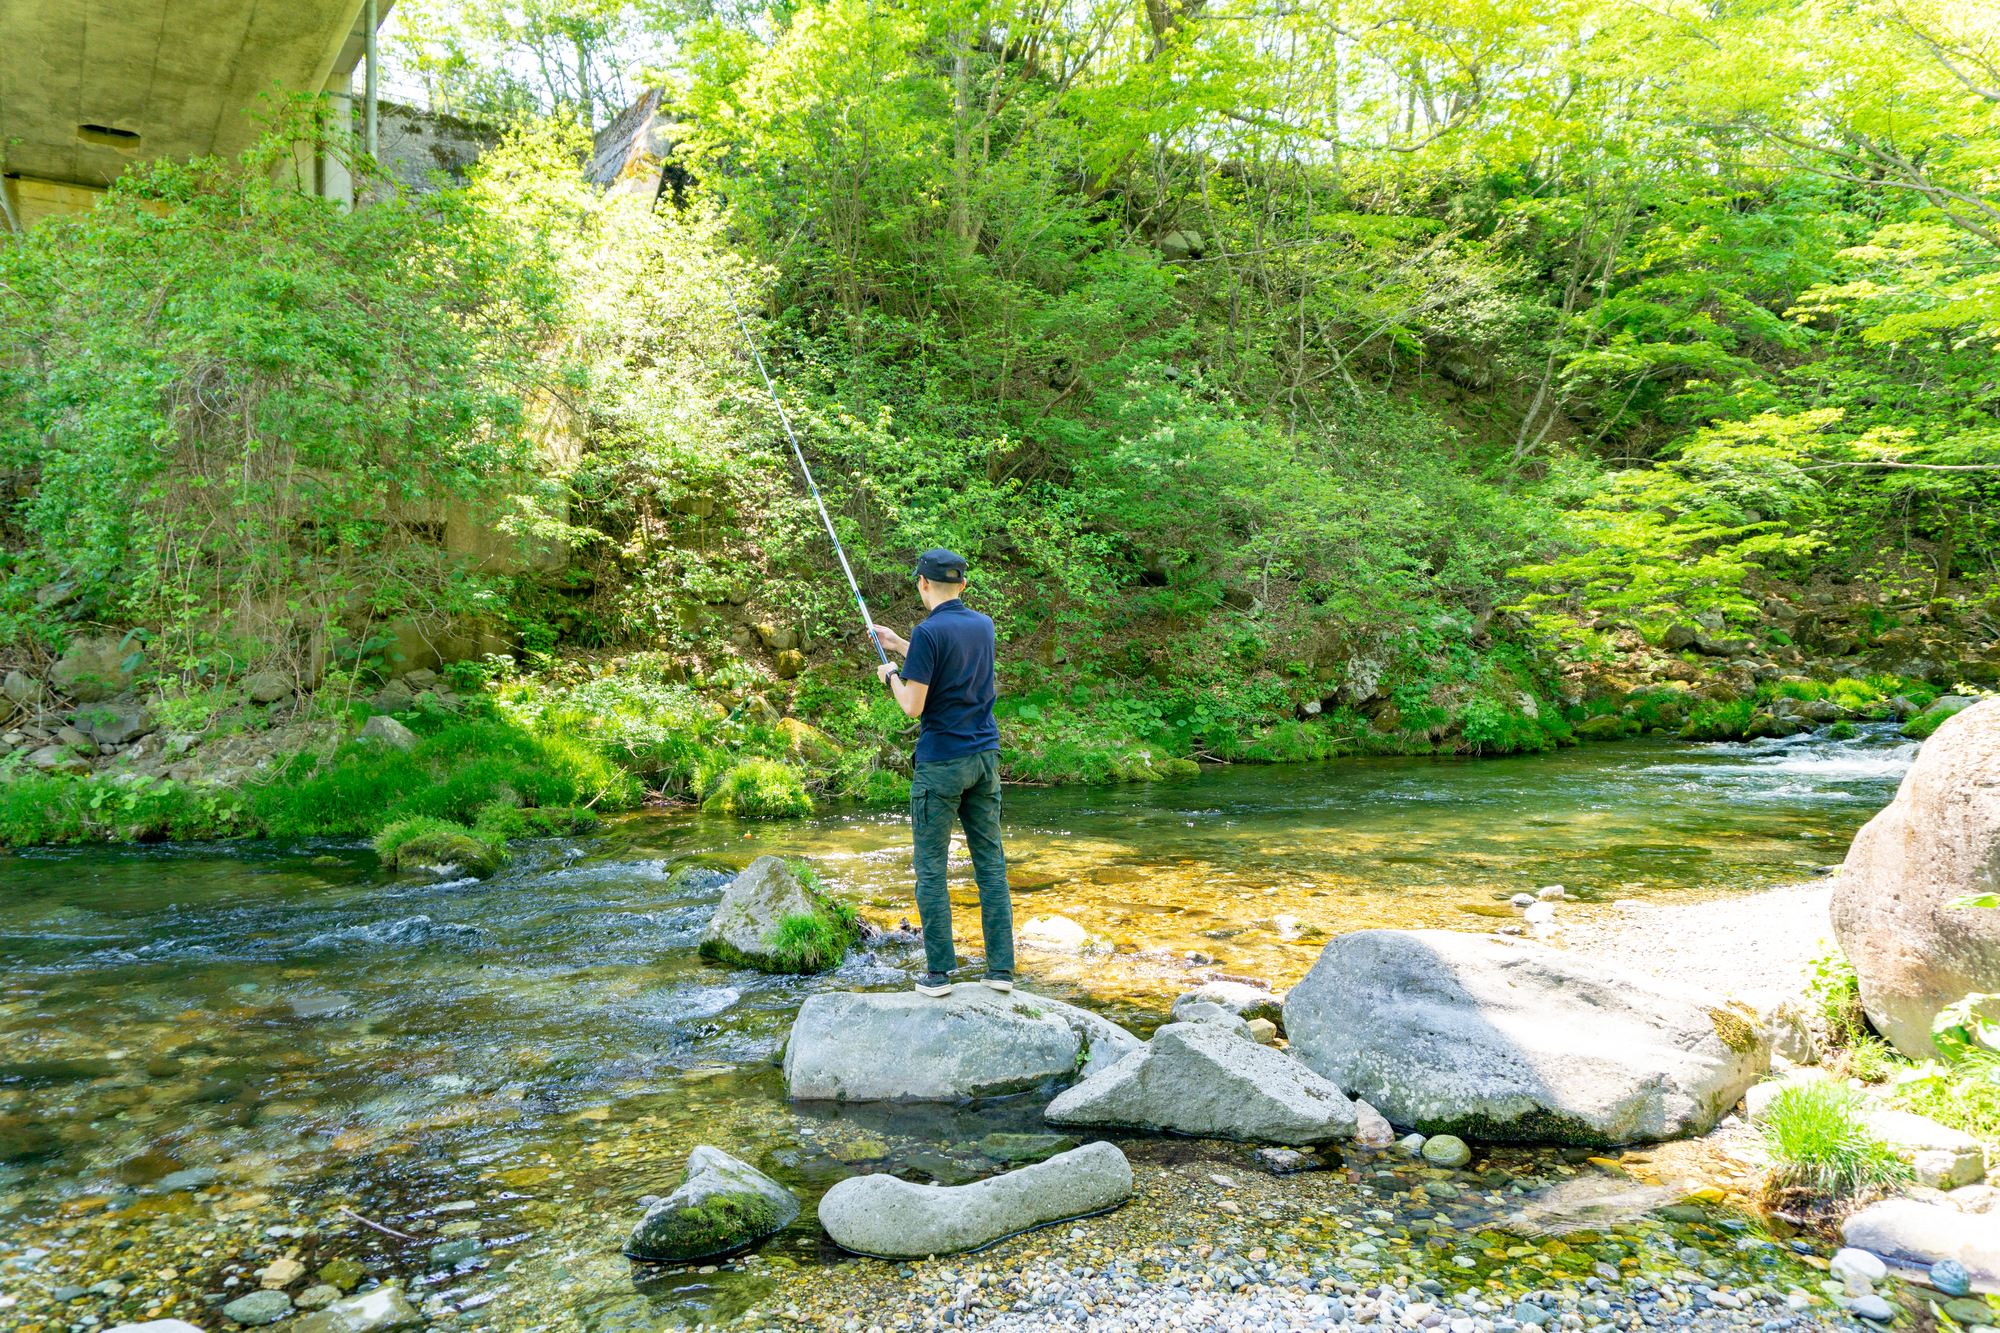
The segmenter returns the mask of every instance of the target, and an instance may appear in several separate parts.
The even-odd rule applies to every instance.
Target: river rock
[[[786,1045],[783,1068],[790,1097],[802,1100],[948,1102],[1024,1092],[1109,1068],[1142,1044],[1135,1035],[1091,1012],[1019,989],[1006,994],[969,984],[940,999],[907,992],[873,993],[825,992],[809,997],[801,1007]]]
[[[1917,1184],[1947,1191],[1979,1182],[1985,1177],[1984,1150],[1979,1140],[1959,1130],[1948,1128],[1922,1116],[1886,1108],[1865,1110],[1862,1117],[1912,1167]]]
[[[1367,930],[1336,937],[1285,1001],[1291,1052],[1328,1081],[1370,1102],[1395,1124],[1489,1141],[1562,1141],[1599,1144],[1659,1140],[1707,1131],[1769,1065],[1770,1038],[1750,1010],[1689,986],[1633,972],[1596,959],[1496,936],[1446,931]]]
[[[179,1319],[162,1319],[138,1323],[128,1323],[112,1327],[107,1333],[205,1333],[201,1328]]]
[[[1471,1150],[1463,1140],[1448,1134],[1439,1134],[1426,1139],[1420,1151],[1424,1160],[1435,1167],[1454,1168],[1465,1166],[1471,1159]]]
[[[97,702],[117,696],[132,687],[135,670],[143,660],[136,645],[114,636],[79,637],[73,641],[64,656],[56,662],[50,672],[50,678],[57,688],[81,703]]]
[[[1945,1259],[1932,1264],[1928,1271],[1929,1285],[1949,1296],[1965,1296],[1970,1290],[1970,1275],[1963,1265],[1954,1259]]]
[[[1089,935],[1084,927],[1072,920],[1059,916],[1039,916],[1029,918],[1019,927],[1018,938],[1022,945],[1048,951],[1076,953],[1083,951],[1089,942]]]
[[[650,1262],[682,1262],[725,1253],[789,1225],[801,1209],[790,1190],[757,1169],[713,1147],[702,1144],[691,1151],[681,1182],[668,1196],[651,1204],[630,1235],[624,1251],[631,1257]]]
[[[1945,720],[1923,746],[1892,801],[1854,837],[1833,892],[1831,912],[1837,943],[1857,970],[1862,1004],[1873,1025],[1902,1053],[1916,1059],[1939,1058],[1929,1028],[1938,1010],[1973,992],[2000,992],[2000,910],[1945,907],[1952,898],[2000,889],[2000,789],[1991,776],[2000,770],[2000,700],[1984,700]]]
[[[1698,630],[1692,646],[1701,655],[1720,657],[1736,657],[1750,655],[1756,646],[1748,638],[1732,637]]]
[[[1243,1040],[1225,1028],[1205,1023],[1174,1023],[1159,1028],[1149,1043],[1107,1070],[1069,1088],[1051,1103],[1044,1114],[1051,1123],[1132,1127],[1206,1137],[1271,1142],[1287,1145],[1314,1144],[1351,1137],[1357,1123],[1353,1106],[1338,1088],[1282,1052]]]
[[[1822,1080],[1827,1076],[1818,1067],[1800,1067],[1788,1071],[1783,1077],[1768,1079],[1752,1085],[1744,1094],[1745,1118],[1752,1123],[1761,1123],[1772,1102],[1787,1089],[1806,1082]]]
[[[1258,1041],[1248,1024],[1233,1011],[1212,1003],[1204,1002],[1184,1003],[1178,1002],[1173,1006],[1172,1018],[1175,1023],[1205,1023],[1217,1026],[1253,1043]]]
[[[376,714],[366,719],[359,733],[359,740],[374,742],[389,748],[405,751],[412,750],[420,743],[418,737],[403,723],[385,714]]]
[[[398,1285],[389,1284],[337,1301],[321,1310],[302,1318],[290,1326],[291,1333],[377,1333],[419,1323],[422,1317]]]
[[[1228,1009],[1247,1022],[1252,1019],[1261,1018],[1276,1024],[1279,1035],[1284,1035],[1283,1016],[1284,995],[1241,982],[1213,981],[1179,996],[1174,1003],[1172,1016],[1175,1021],[1184,1021],[1180,1012],[1183,1005],[1198,1003],[1212,1003]]]
[[[222,1307],[222,1314],[239,1325],[256,1326],[274,1323],[290,1314],[292,1307],[291,1299],[284,1292],[260,1290],[229,1302]]]
[[[1820,1058],[1817,1042],[1807,1022],[1804,1003],[1800,997],[1772,988],[1743,991],[1733,996],[1756,1011],[1760,1023],[1772,1033],[1774,1053],[1797,1065],[1816,1065]]]
[[[28,757],[29,764],[39,771],[51,773],[80,774],[90,772],[90,764],[76,753],[74,749],[63,745],[47,745],[32,751]]]
[[[1354,1139],[1357,1146],[1377,1150],[1385,1150],[1396,1142],[1395,1130],[1367,1101],[1356,1099],[1351,1102],[1356,1112],[1357,1121]]]
[[[1662,648],[1671,653],[1679,653],[1693,647],[1700,630],[1695,626],[1682,623],[1670,626],[1664,631],[1661,642]]]
[[[1967,1214],[1947,1205],[1898,1198],[1882,1201],[1848,1217],[1840,1227],[1845,1244],[1884,1257],[1915,1262],[1922,1267],[1950,1258],[1964,1267],[1974,1283],[2000,1283],[2000,1214]]]
[[[913,1185],[886,1174],[863,1175],[838,1182],[822,1197],[817,1216],[830,1237],[845,1250],[885,1258],[913,1258],[955,1254],[1043,1224],[1104,1211],[1131,1197],[1133,1174],[1124,1154],[1112,1143],[1098,1142],[1058,1155],[1040,1163],[973,1183],[954,1187]]]
[[[786,918],[815,915],[815,900],[789,864],[778,856],[765,855],[757,858],[728,884],[698,947],[701,955],[736,965],[777,972],[793,971],[770,952],[770,940]]]
[[[72,718],[73,726],[92,742],[101,745],[121,745],[158,730],[158,723],[148,709],[133,703],[106,702],[86,705],[75,712]]]

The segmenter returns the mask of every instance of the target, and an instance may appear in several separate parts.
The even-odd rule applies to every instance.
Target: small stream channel
[[[760,1268],[833,1261],[808,1211],[746,1268],[668,1274],[636,1291],[614,1254],[643,1194],[666,1194],[689,1147],[706,1141],[774,1171],[810,1198],[859,1169],[955,1183],[1006,1168],[988,1135],[1042,1131],[1032,1098],[972,1109],[790,1106],[771,1060],[799,1003],[816,989],[906,986],[922,957],[907,945],[878,950],[816,979],[728,970],[696,956],[694,945],[729,873],[766,851],[808,856],[878,924],[909,915],[907,824],[896,814],[850,812],[765,824],[688,814],[635,815],[590,838],[518,846],[515,865],[494,880],[438,883],[382,871],[365,847],[341,842],[24,850],[0,858],[0,1259],[12,1228],[112,1212],[184,1248],[110,1275],[138,1292],[177,1293],[197,1311],[205,1293],[245,1291],[253,1246],[295,1250],[313,1268],[344,1255],[462,1308],[466,1325],[495,1294],[532,1292],[605,1329],[723,1316],[755,1299]],[[1217,770],[1170,784],[1008,791],[1007,828],[1018,923],[1058,914],[1083,926],[1095,942],[1087,955],[1023,952],[1024,982],[1149,1032],[1179,989],[1214,968],[1292,983],[1331,934],[1372,925],[1490,929],[1510,893],[1558,882],[1585,900],[1686,900],[1806,878],[1838,863],[1854,830],[1891,797],[1916,748],[1880,726],[1844,742],[1820,734],[1731,746],[1637,741],[1506,760],[1372,760]],[[409,1235],[324,1226],[343,1207]],[[976,951],[976,914],[960,912],[961,953]],[[456,1243],[463,1254],[437,1267],[435,1246]]]

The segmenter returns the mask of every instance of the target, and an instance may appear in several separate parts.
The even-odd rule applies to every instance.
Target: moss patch
[[[711,1257],[728,1252],[782,1227],[788,1219],[777,1203],[754,1190],[717,1192],[695,1202],[665,1209],[646,1219],[625,1250],[631,1257],[658,1262],[678,1262]]]
[[[1739,1054],[1747,1053],[1755,1048],[1757,1035],[1754,1012],[1744,1011],[1732,1005],[1727,1007],[1709,1009],[1708,1013],[1717,1036],[1730,1050]]]
[[[448,864],[457,866],[466,873],[483,879],[495,873],[509,860],[502,842],[482,840],[473,830],[447,820],[418,815],[397,821],[384,828],[374,840],[374,848],[385,863],[402,870],[427,865]]]

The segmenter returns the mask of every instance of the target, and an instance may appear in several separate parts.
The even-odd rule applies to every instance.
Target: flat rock
[[[315,1313],[305,1316],[290,1326],[291,1333],[376,1333],[419,1323],[422,1317],[399,1286],[391,1284],[339,1300]]]
[[[1367,1101],[1394,1124],[1482,1141],[1555,1141],[1608,1144],[1667,1139],[1705,1132],[1730,1109],[1770,1063],[1770,1038],[1751,1010],[1701,990],[1537,944],[1450,931],[1367,930],[1336,937],[1285,1001],[1291,1052],[1329,1082]]]
[[[1171,1015],[1174,1021],[1186,1021],[1181,1012],[1183,1006],[1201,1003],[1216,1004],[1230,1011],[1246,1022],[1260,1018],[1271,1022],[1277,1027],[1279,1035],[1285,1035],[1283,1006],[1285,995],[1240,982],[1211,981],[1176,998]]]
[[[722,1254],[783,1228],[797,1217],[801,1205],[786,1187],[744,1162],[713,1147],[702,1144],[691,1151],[681,1183],[671,1194],[651,1204],[632,1232],[624,1250],[630,1257],[652,1262],[680,1262]]]
[[[1225,1027],[1206,1023],[1174,1023],[1159,1028],[1147,1045],[1127,1055],[1110,1069],[1085,1079],[1055,1098],[1044,1114],[1051,1123],[1134,1127],[1192,1135],[1295,1145],[1328,1142],[1351,1137],[1358,1122],[1354,1108],[1338,1088],[1283,1052],[1243,1040]]]
[[[1133,1178],[1129,1162],[1114,1144],[1099,1141],[1034,1165],[970,1184],[950,1187],[913,1185],[886,1174],[858,1176],[836,1183],[822,1198],[817,1214],[828,1235],[845,1250],[885,1258],[912,1258],[960,1253],[1043,1224],[1104,1211],[1125,1201],[1132,1194]]]
[[[786,1044],[783,1068],[790,1098],[800,1100],[943,1102],[1009,1095],[1060,1083],[1110,1067],[1142,1044],[1135,1035],[1091,1012],[1019,989],[1003,994],[979,985],[966,985],[939,999],[908,992],[872,993],[825,992],[809,997],[801,1007]]]
[[[1889,1199],[1849,1216],[1842,1224],[1842,1236],[1847,1245],[1889,1258],[1914,1262],[1921,1267],[1947,1259],[1957,1260],[1976,1283],[2000,1283],[2000,1214],[1966,1214],[1953,1207],[1907,1199]]]
[[[1743,1099],[1746,1117],[1751,1123],[1760,1123],[1775,1098],[1786,1089],[1810,1082],[1823,1080],[1826,1076],[1820,1069],[1807,1067],[1790,1070],[1783,1077],[1765,1080],[1747,1088]]]
[[[1896,1150],[1898,1155],[1911,1164],[1918,1184],[1945,1191],[1981,1182],[1985,1178],[1984,1149],[1979,1140],[1959,1130],[1951,1129],[1916,1114],[1887,1108],[1866,1110],[1862,1117]]]
[[[1993,889],[1992,867],[2000,857],[2000,786],[1991,785],[1992,774],[2000,769],[2000,700],[1985,700],[1947,718],[1925,742],[1891,802],[1859,831],[1850,845],[1833,892],[1831,914],[1837,943],[1856,968],[1863,1008],[1877,1029],[1903,1054],[1919,1060],[1939,1057],[1929,1027],[1938,1010],[1970,993],[2000,992],[2000,911],[1946,908],[1952,898]]]
[[[149,734],[158,729],[158,722],[147,708],[135,703],[112,701],[85,705],[72,714],[72,725],[86,738],[99,745],[121,745]]]

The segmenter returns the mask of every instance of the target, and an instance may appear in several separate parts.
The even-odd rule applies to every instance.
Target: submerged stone
[[[397,1285],[389,1284],[335,1302],[290,1326],[292,1333],[379,1333],[420,1323],[421,1315]]]
[[[652,1204],[634,1228],[624,1250],[629,1257],[649,1262],[680,1262],[723,1254],[786,1226],[797,1217],[801,1207],[788,1189],[757,1169],[713,1147],[702,1145],[691,1151],[682,1182],[670,1195]]]
[[[1077,1147],[1077,1140],[1060,1135],[994,1132],[987,1135],[979,1142],[979,1151],[987,1158],[1003,1163],[1036,1162]]]
[[[223,1305],[222,1314],[240,1325],[255,1326],[275,1323],[290,1314],[292,1307],[291,1298],[281,1291],[257,1291]]]

